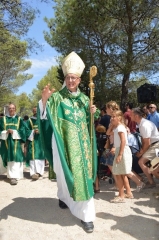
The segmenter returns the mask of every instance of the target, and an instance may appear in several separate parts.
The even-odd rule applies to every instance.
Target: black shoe
[[[64,203],[64,202],[59,199],[59,206],[61,209],[65,209],[69,207]]]
[[[10,179],[10,184],[13,185],[17,185],[18,182],[17,179],[13,178]]]
[[[85,222],[81,220],[81,222],[83,225],[84,230],[88,233],[92,233],[94,228],[93,222]]]

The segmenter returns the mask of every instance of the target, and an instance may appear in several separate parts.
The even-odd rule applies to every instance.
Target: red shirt
[[[131,118],[131,111],[129,108],[124,114],[124,118],[126,119],[128,123],[127,124],[128,129],[129,128],[131,133],[137,132],[136,131],[136,122],[132,121]]]

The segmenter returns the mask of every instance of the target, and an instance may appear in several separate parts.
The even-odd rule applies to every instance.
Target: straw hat
[[[151,162],[150,172],[151,170],[151,172],[155,170],[159,165],[159,157],[155,157]]]

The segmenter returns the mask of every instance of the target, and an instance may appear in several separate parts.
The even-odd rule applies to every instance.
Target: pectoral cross
[[[73,113],[75,117],[75,120],[77,120],[78,113],[76,111]]]

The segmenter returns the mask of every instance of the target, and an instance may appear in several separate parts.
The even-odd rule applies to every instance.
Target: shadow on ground
[[[36,222],[50,224],[58,224],[62,226],[72,226],[77,224],[78,226],[80,223],[80,221],[72,215],[69,209],[60,209],[58,206],[58,199],[52,198],[26,198],[18,197],[20,198],[15,198],[11,200],[15,201],[9,205],[1,210],[1,219],[7,219],[9,215],[10,216],[21,219]]]
[[[109,213],[103,212],[99,212],[95,215],[99,218],[105,219],[107,223],[107,220],[112,220],[116,223],[110,228],[113,230],[119,230],[135,238],[136,239],[144,240],[151,239],[159,240],[159,215],[157,214],[159,211],[159,200],[155,198],[154,193],[154,192],[158,191],[158,185],[157,183],[157,188],[151,189],[144,189],[141,193],[133,192],[134,196],[133,202],[132,206],[125,204],[121,203],[119,206],[119,211],[121,211],[121,208],[127,208],[132,210],[130,215],[122,217],[118,216],[118,211],[116,215],[112,214],[110,209]],[[110,200],[114,198],[115,194],[115,192],[119,192],[116,190],[112,190],[113,185],[108,183],[109,182],[101,182],[100,189],[101,187],[101,192],[94,195],[96,200],[100,200],[101,199],[105,201],[110,202]],[[145,213],[142,209],[143,205],[145,209],[149,209],[149,213]],[[153,214],[154,210],[154,208],[157,213]],[[112,208],[113,208],[114,204],[111,204]],[[152,208],[152,214],[151,212],[150,208],[151,210]],[[125,209],[122,210],[125,212]]]
[[[112,214],[108,214],[103,212],[99,212],[98,214],[97,212],[97,217],[107,220],[113,220],[116,222],[111,228],[111,230],[119,230],[135,238],[136,239],[144,240],[153,239],[157,240],[159,239],[159,235],[158,231],[159,227],[159,222],[147,216],[146,217],[142,216],[131,215],[122,217],[116,216]],[[142,228],[140,227],[143,226]]]

